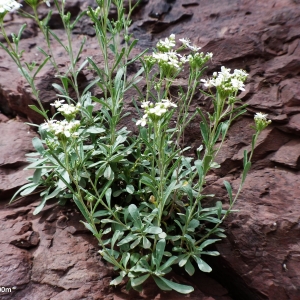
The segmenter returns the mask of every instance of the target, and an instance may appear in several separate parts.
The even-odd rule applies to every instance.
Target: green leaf
[[[223,126],[224,125],[223,122],[219,124],[216,131],[213,141],[213,144],[215,144],[219,137]]]
[[[150,274],[145,274],[147,275],[144,275],[140,277],[136,278],[132,278],[131,281],[133,288],[134,286],[138,286],[140,285],[149,278]]]
[[[51,193],[46,196],[45,197],[46,200],[48,200],[52,198],[53,198],[59,194],[62,190],[60,187],[58,187],[53,191],[51,192],[53,193]]]
[[[203,175],[203,165],[201,160],[196,160],[194,163],[194,164],[196,167],[200,181],[202,179]]]
[[[244,167],[244,168],[242,176],[242,182],[243,184],[246,178],[247,174],[251,167],[251,163],[249,160]]]
[[[144,235],[143,240],[143,248],[146,249],[150,249],[151,245],[151,243]]]
[[[182,255],[184,256],[180,259],[179,264],[178,262],[179,267],[183,267],[187,262],[190,256],[188,255]]]
[[[243,163],[244,169],[248,161],[248,155],[247,150],[244,150]]]
[[[129,233],[129,234],[118,243],[117,246],[122,246],[120,245],[126,244],[138,238],[137,235]]]
[[[70,178],[68,173],[67,170],[64,170],[60,172],[57,172],[60,179],[59,180],[57,184],[57,188],[58,187],[62,189],[64,189],[70,182]]]
[[[33,213],[33,215],[37,215],[44,207],[46,203],[47,200],[46,200],[44,196],[41,202],[35,209]]]
[[[126,190],[129,194],[133,194],[135,190],[133,185],[128,185],[126,186]]]
[[[200,222],[198,220],[194,219],[192,219],[188,225],[188,229],[193,229],[197,228],[200,224]]]
[[[230,122],[228,119],[226,122],[225,120],[222,124],[221,122],[222,125],[221,132],[223,140],[225,137],[230,124]]]
[[[85,205],[79,200],[75,194],[73,195],[73,199],[76,205],[88,223],[90,222],[89,214],[87,209]]]
[[[170,291],[173,289],[171,288],[167,285],[165,283],[161,278],[162,277],[153,276],[152,277],[159,288],[164,291]]]
[[[200,258],[198,256],[194,255],[193,256],[193,257],[197,264],[199,269],[204,272],[211,272],[212,270],[210,266]]]
[[[82,222],[86,228],[92,232],[95,237],[96,235],[97,237],[98,233],[89,223],[85,222],[82,221]]]
[[[204,121],[200,122],[200,129],[203,140],[203,142],[207,147],[209,138],[208,136],[208,132],[209,132],[208,128],[204,122],[202,122]]]
[[[219,256],[221,254],[217,251],[203,251],[202,250],[201,255]]]
[[[117,230],[116,230],[113,235],[112,239],[111,240],[111,249],[113,249],[116,242],[119,238],[121,234],[121,231]],[[123,232],[122,233],[123,235]]]
[[[208,246],[209,245],[210,245],[217,242],[218,241],[220,241],[220,239],[209,239],[207,240],[202,243],[201,244],[199,247],[201,250]]]
[[[57,35],[51,30],[49,30],[50,33],[59,44],[63,47],[66,52],[68,52],[68,49],[67,48]]]
[[[190,260],[191,259],[188,259],[185,265],[185,271],[191,276],[195,273],[195,269],[193,265]]]
[[[221,220],[222,208],[222,202],[221,201],[217,201],[216,204],[217,212],[219,220],[220,218]]]
[[[48,160],[47,156],[46,158],[40,159],[38,159],[26,167],[25,169],[34,169]],[[44,168],[47,166],[43,165],[42,168]]]
[[[107,204],[108,204],[108,207],[111,207],[111,200],[112,190],[113,189],[109,188],[105,191],[105,196]]]
[[[105,132],[105,129],[103,128],[101,128],[94,126],[90,127],[85,131],[88,133],[95,134],[99,134]]]
[[[171,183],[166,190],[163,195],[163,203],[164,205],[167,201],[172,191],[181,187],[182,185],[182,183],[177,184],[177,180],[172,181]]]
[[[160,266],[160,265],[164,252],[166,244],[166,240],[165,239],[161,239],[157,242],[155,252],[155,263],[158,270]]]
[[[122,263],[125,268],[127,268],[128,261],[130,260],[130,253],[126,252],[124,252],[122,256]]]
[[[155,226],[151,226],[147,228],[143,231],[146,233],[153,234],[158,234],[162,233],[162,229],[159,227]]]
[[[21,196],[25,196],[30,194],[40,185],[38,184],[32,184],[29,186],[20,193]]]
[[[134,249],[137,245],[138,246],[141,241],[141,239],[143,238],[139,237],[130,245],[130,249]]]
[[[108,180],[112,180],[114,175],[114,174],[110,166],[111,165],[108,165],[105,170],[103,176],[104,174],[104,177]]]
[[[36,169],[33,175],[33,183],[37,184],[38,183],[39,183],[41,177],[42,169],[40,168],[41,169]]]
[[[93,214],[93,218],[101,217],[110,215],[110,212],[107,210],[100,210],[98,211]]]
[[[203,170],[205,174],[209,169],[211,163],[212,157],[211,155],[206,155],[203,160]]]
[[[48,61],[50,58],[50,56],[47,56],[45,59],[39,66],[35,72],[32,78],[33,78],[33,81],[39,72],[44,66]],[[45,117],[45,114],[42,115]]]
[[[41,140],[37,137],[34,137],[32,140],[33,147],[41,154],[43,154],[45,151],[44,147]]]
[[[119,222],[109,219],[101,219],[101,223],[105,224],[110,223],[121,224]]]
[[[111,285],[117,285],[121,283],[124,277],[122,276],[118,276],[118,277],[111,281],[110,284]]]
[[[111,232],[112,228],[110,227],[106,228],[102,233],[104,235],[105,235]]]
[[[130,206],[129,204],[128,211],[129,213],[135,222],[135,225],[139,228],[141,228],[142,224],[140,217],[140,215],[138,209],[135,204],[131,204]]]
[[[194,291],[194,288],[192,286],[182,285],[184,284],[179,284],[162,277],[159,277],[160,280],[164,282],[163,283],[171,289],[172,289],[182,294],[188,294]],[[156,281],[154,277],[155,283]]]
[[[48,117],[47,115],[46,112],[44,112],[34,105],[28,105],[28,107],[29,107],[36,112],[43,116],[45,120],[46,119],[47,121]]]
[[[178,257],[177,256],[173,256],[169,258],[158,270],[161,272],[162,272],[168,268],[175,263]]]
[[[230,204],[232,204],[232,189],[230,183],[227,181],[225,181],[223,182],[228,193],[229,198],[230,200]]]

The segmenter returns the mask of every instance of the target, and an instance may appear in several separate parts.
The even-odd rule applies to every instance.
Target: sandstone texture
[[[244,149],[249,150],[251,143],[253,116],[255,112],[267,113],[272,123],[259,138],[253,158],[253,165],[236,206],[237,212],[232,213],[224,225],[228,238],[216,244],[220,257],[211,259],[210,263],[213,267],[213,278],[199,272],[191,278],[182,275],[178,272],[171,275],[175,281],[192,284],[196,291],[188,296],[160,292],[151,281],[141,294],[126,292],[124,286],[115,289],[108,285],[115,272],[99,258],[96,240],[82,227],[80,213],[72,206],[61,207],[52,202],[37,217],[31,214],[39,202],[35,195],[19,200],[11,206],[6,206],[12,194],[26,182],[26,178],[32,174],[30,170],[22,170],[26,165],[25,153],[33,151],[31,140],[36,134],[25,122],[40,123],[44,120],[27,106],[36,103],[29,88],[6,53],[0,48],[0,228],[0,286],[14,287],[13,292],[0,294],[0,299],[71,299],[109,299],[113,300],[130,299],[253,300],[300,300],[300,102],[300,0],[272,0],[266,1],[244,0],[211,1],[189,0],[143,0],[134,14],[131,30],[135,37],[140,39],[135,52],[154,46],[158,39],[175,33],[177,38],[189,38],[205,52],[214,52],[214,57],[204,75],[209,75],[223,66],[245,70],[250,74],[244,92],[240,94],[241,101],[248,104],[247,114],[235,122],[229,132],[229,136],[216,161],[222,166],[208,177],[206,192],[216,194],[216,198],[228,203],[226,191],[223,185],[224,180],[230,181],[235,192],[238,188]],[[8,33],[16,32],[23,23],[28,23],[20,43],[26,54],[26,61],[42,62],[42,56],[36,47],[46,47],[41,35],[32,21],[13,14],[5,18],[5,27]],[[92,55],[101,65],[101,60],[93,35],[92,24],[84,17],[77,26],[73,38],[75,47],[79,47],[84,35],[87,39],[88,47],[84,50],[81,60]],[[51,109],[50,103],[58,97],[51,84],[57,81],[53,68],[45,67],[37,79],[37,84],[41,91],[42,102],[46,109]],[[188,129],[185,141],[195,149],[201,144],[199,120],[195,120]],[[66,0],[68,9],[74,16],[89,5],[94,5],[94,1]],[[64,39],[62,25],[58,20],[58,15],[54,12],[51,26],[57,35]],[[80,74],[80,89],[84,89],[93,77],[86,68]],[[210,111],[211,105],[198,93],[191,110],[197,106]],[[68,68],[61,49],[58,45],[54,50],[61,68]],[[125,100],[127,112],[135,112],[129,95]],[[129,129],[135,131],[131,116],[124,119]],[[41,5],[40,16],[45,17],[48,8]],[[184,82],[184,78],[179,78],[177,82]],[[115,13],[112,7],[111,16]],[[94,94],[100,93],[95,89]]]

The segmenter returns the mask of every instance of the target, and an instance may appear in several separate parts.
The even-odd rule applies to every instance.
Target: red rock
[[[216,246],[224,257],[228,266],[240,275],[247,285],[264,296],[258,297],[259,300],[265,298],[273,300],[279,300],[278,296],[286,294],[288,298],[296,300],[299,296],[300,268],[299,260],[300,250],[298,242],[300,232],[299,221],[299,208],[297,204],[300,199],[300,181],[299,173],[295,176],[293,172],[282,170],[278,168],[252,171],[246,180],[245,185],[236,207],[239,211],[230,217],[226,222],[229,227],[227,233],[229,238]],[[237,189],[240,179],[238,179],[233,184]],[[280,291],[279,294],[273,292],[273,287]]]
[[[288,124],[282,127],[282,129],[288,132],[296,134],[299,134],[300,130],[300,114],[295,114],[290,117],[289,122]]]
[[[279,149],[271,159],[271,160],[275,162],[291,168],[294,168],[299,169],[300,167],[300,139],[293,139],[293,140],[285,144],[279,148]]]
[[[1,140],[0,145],[0,198],[3,199],[7,193],[27,183],[27,177],[33,174],[33,170],[23,170],[27,163],[25,155],[26,153],[35,151],[32,145],[32,138],[37,134],[30,130],[29,126],[21,122],[11,120],[5,123],[0,123]]]
[[[281,146],[290,140],[290,137],[286,134],[271,126],[270,126],[264,130],[259,136],[257,142],[253,156],[253,161],[255,161],[263,158],[269,154],[271,152],[277,151]],[[244,150],[247,150],[248,154],[251,150],[251,145],[241,148],[238,152],[238,153],[233,156],[232,159],[241,161],[243,159],[244,155]]]

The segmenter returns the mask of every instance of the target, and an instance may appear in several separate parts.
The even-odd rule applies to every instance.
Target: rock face
[[[155,45],[158,39],[175,33],[177,38],[189,38],[204,51],[214,52],[214,57],[207,71],[208,75],[222,66],[244,69],[250,74],[246,90],[239,97],[249,105],[247,115],[236,122],[230,130],[228,139],[219,155],[218,160],[222,167],[209,177],[207,189],[225,202],[227,198],[223,183],[225,179],[231,182],[235,191],[239,185],[243,151],[250,147],[252,131],[250,127],[254,112],[268,113],[273,124],[260,136],[253,159],[253,165],[236,207],[239,211],[234,213],[227,219],[226,224],[228,238],[216,245],[221,256],[212,262],[217,279],[231,290],[232,299],[225,288],[203,274],[198,274],[191,278],[179,278],[183,282],[188,280],[196,287],[189,299],[286,300],[300,300],[300,181],[300,101],[300,2],[295,0],[268,1],[240,0],[217,1],[177,0],[142,1],[135,14],[131,31],[140,40],[138,46],[142,49]],[[160,293],[150,282],[141,295],[126,293],[123,287],[117,290],[108,287],[113,272],[99,257],[95,240],[79,223],[80,215],[74,207],[47,206],[39,216],[32,216],[32,212],[37,203],[32,196],[21,200],[11,207],[5,207],[12,193],[25,182],[25,177],[30,176],[31,172],[22,170],[26,163],[24,154],[32,151],[31,140],[35,133],[29,130],[27,125],[11,118],[20,117],[37,123],[44,121],[28,108],[28,104],[36,104],[31,92],[4,51],[0,50],[0,124],[1,139],[0,146],[1,252],[0,276],[3,280],[2,286],[15,287],[12,294],[0,294],[3,299],[41,299],[185,299],[181,295]],[[44,46],[43,39],[32,22],[25,19],[28,24],[21,45],[27,54],[28,61],[41,61],[42,57],[35,46]],[[49,103],[56,99],[56,91],[52,88],[55,72],[50,68],[45,68],[38,78],[38,84],[44,91],[42,96],[43,104],[49,109]],[[87,36],[89,46],[83,56],[97,55],[97,47],[92,38],[92,25],[84,18],[77,28],[74,42],[78,48],[83,34]],[[195,120],[185,139],[196,148],[201,144],[198,131],[199,126]],[[8,31],[16,32],[25,20],[13,14],[4,25]],[[68,10],[75,14],[94,1],[74,1],[68,0]],[[81,75],[82,89],[91,79],[91,75],[85,69]],[[62,67],[67,67],[59,47],[54,50]],[[194,102],[207,110],[211,107],[199,96]],[[50,26],[62,37],[61,25],[56,21]],[[47,7],[41,7],[41,16],[45,15]],[[132,110],[128,100],[127,109]]]

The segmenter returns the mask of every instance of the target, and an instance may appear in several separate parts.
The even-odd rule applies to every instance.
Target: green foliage
[[[218,76],[225,81],[218,81],[216,74],[212,80],[202,80],[211,92],[202,92],[213,100],[214,114],[205,114],[199,107],[194,115],[190,113],[190,105],[200,85],[200,80],[207,61],[212,57],[211,53],[204,54],[187,40],[181,40],[182,46],[175,49],[175,34],[158,42],[156,51],[150,56],[147,50],[132,58],[132,51],[137,42],[129,35],[130,16],[134,7],[125,13],[123,1],[97,0],[98,8],[81,13],[72,24],[70,13],[65,13],[65,3],[53,0],[61,17],[68,39],[68,45],[64,44],[56,34],[46,26],[53,12],[42,22],[38,19],[37,8],[40,2],[32,3],[33,15],[25,14],[36,20],[47,41],[48,50],[39,49],[46,57],[41,66],[21,61],[18,45],[24,25],[12,44],[8,39],[2,24],[2,32],[7,41],[7,46],[0,44],[15,62],[31,87],[40,107],[32,105],[32,109],[43,116],[47,122],[39,126],[40,138],[33,138],[33,145],[37,152],[28,155],[29,164],[26,168],[35,170],[28,183],[19,189],[11,201],[19,194],[24,197],[38,190],[43,199],[33,214],[38,214],[50,199],[57,198],[60,205],[73,200],[82,214],[85,227],[95,236],[101,248],[99,252],[103,258],[114,266],[119,275],[110,284],[117,285],[126,278],[129,286],[139,291],[146,280],[151,276],[161,290],[173,290],[185,294],[192,292],[192,287],[173,282],[165,277],[176,264],[192,276],[197,268],[204,272],[211,272],[211,268],[205,261],[205,255],[215,256],[219,254],[208,247],[226,236],[220,226],[227,215],[231,212],[251,165],[251,159],[258,133],[254,135],[250,159],[246,151],[244,158],[244,169],[239,190],[234,196],[230,183],[224,182],[229,198],[229,208],[224,210],[219,200],[211,207],[202,207],[203,199],[214,196],[203,194],[206,176],[211,169],[218,167],[215,160],[233,120],[245,112],[245,105],[236,107],[238,89],[242,89],[247,73],[236,69],[232,75],[224,66]],[[42,106],[34,81],[35,77],[46,64],[50,63],[59,71],[51,50],[50,35],[58,42],[70,60],[69,68],[64,75],[58,71],[61,84],[53,84],[60,99],[53,103],[58,112],[50,119]],[[78,61],[85,46],[85,39],[77,53],[73,52],[71,35],[73,27],[85,13],[93,20],[96,37],[104,63],[101,69],[90,56],[79,66]],[[122,125],[124,99],[129,88],[136,90],[135,106],[141,117],[136,123],[139,132],[135,136]],[[199,133],[203,141],[197,152],[197,159],[184,155],[189,148],[184,146],[185,129],[198,113],[201,119]],[[78,88],[78,74],[87,65],[98,75],[81,94]],[[173,83],[184,67],[189,69],[187,90],[180,87],[176,96],[171,88]],[[134,76],[128,77],[128,67],[139,61],[141,66]],[[112,2],[117,7],[117,20],[109,20],[109,9]],[[102,90],[103,98],[92,96],[90,90],[95,84]],[[139,90],[137,84],[144,75],[146,82],[146,92]],[[182,49],[188,49],[189,55],[179,55]],[[70,97],[70,89],[75,91],[76,99]],[[94,109],[96,104],[102,107],[98,110]],[[175,104],[171,98],[177,99]]]

